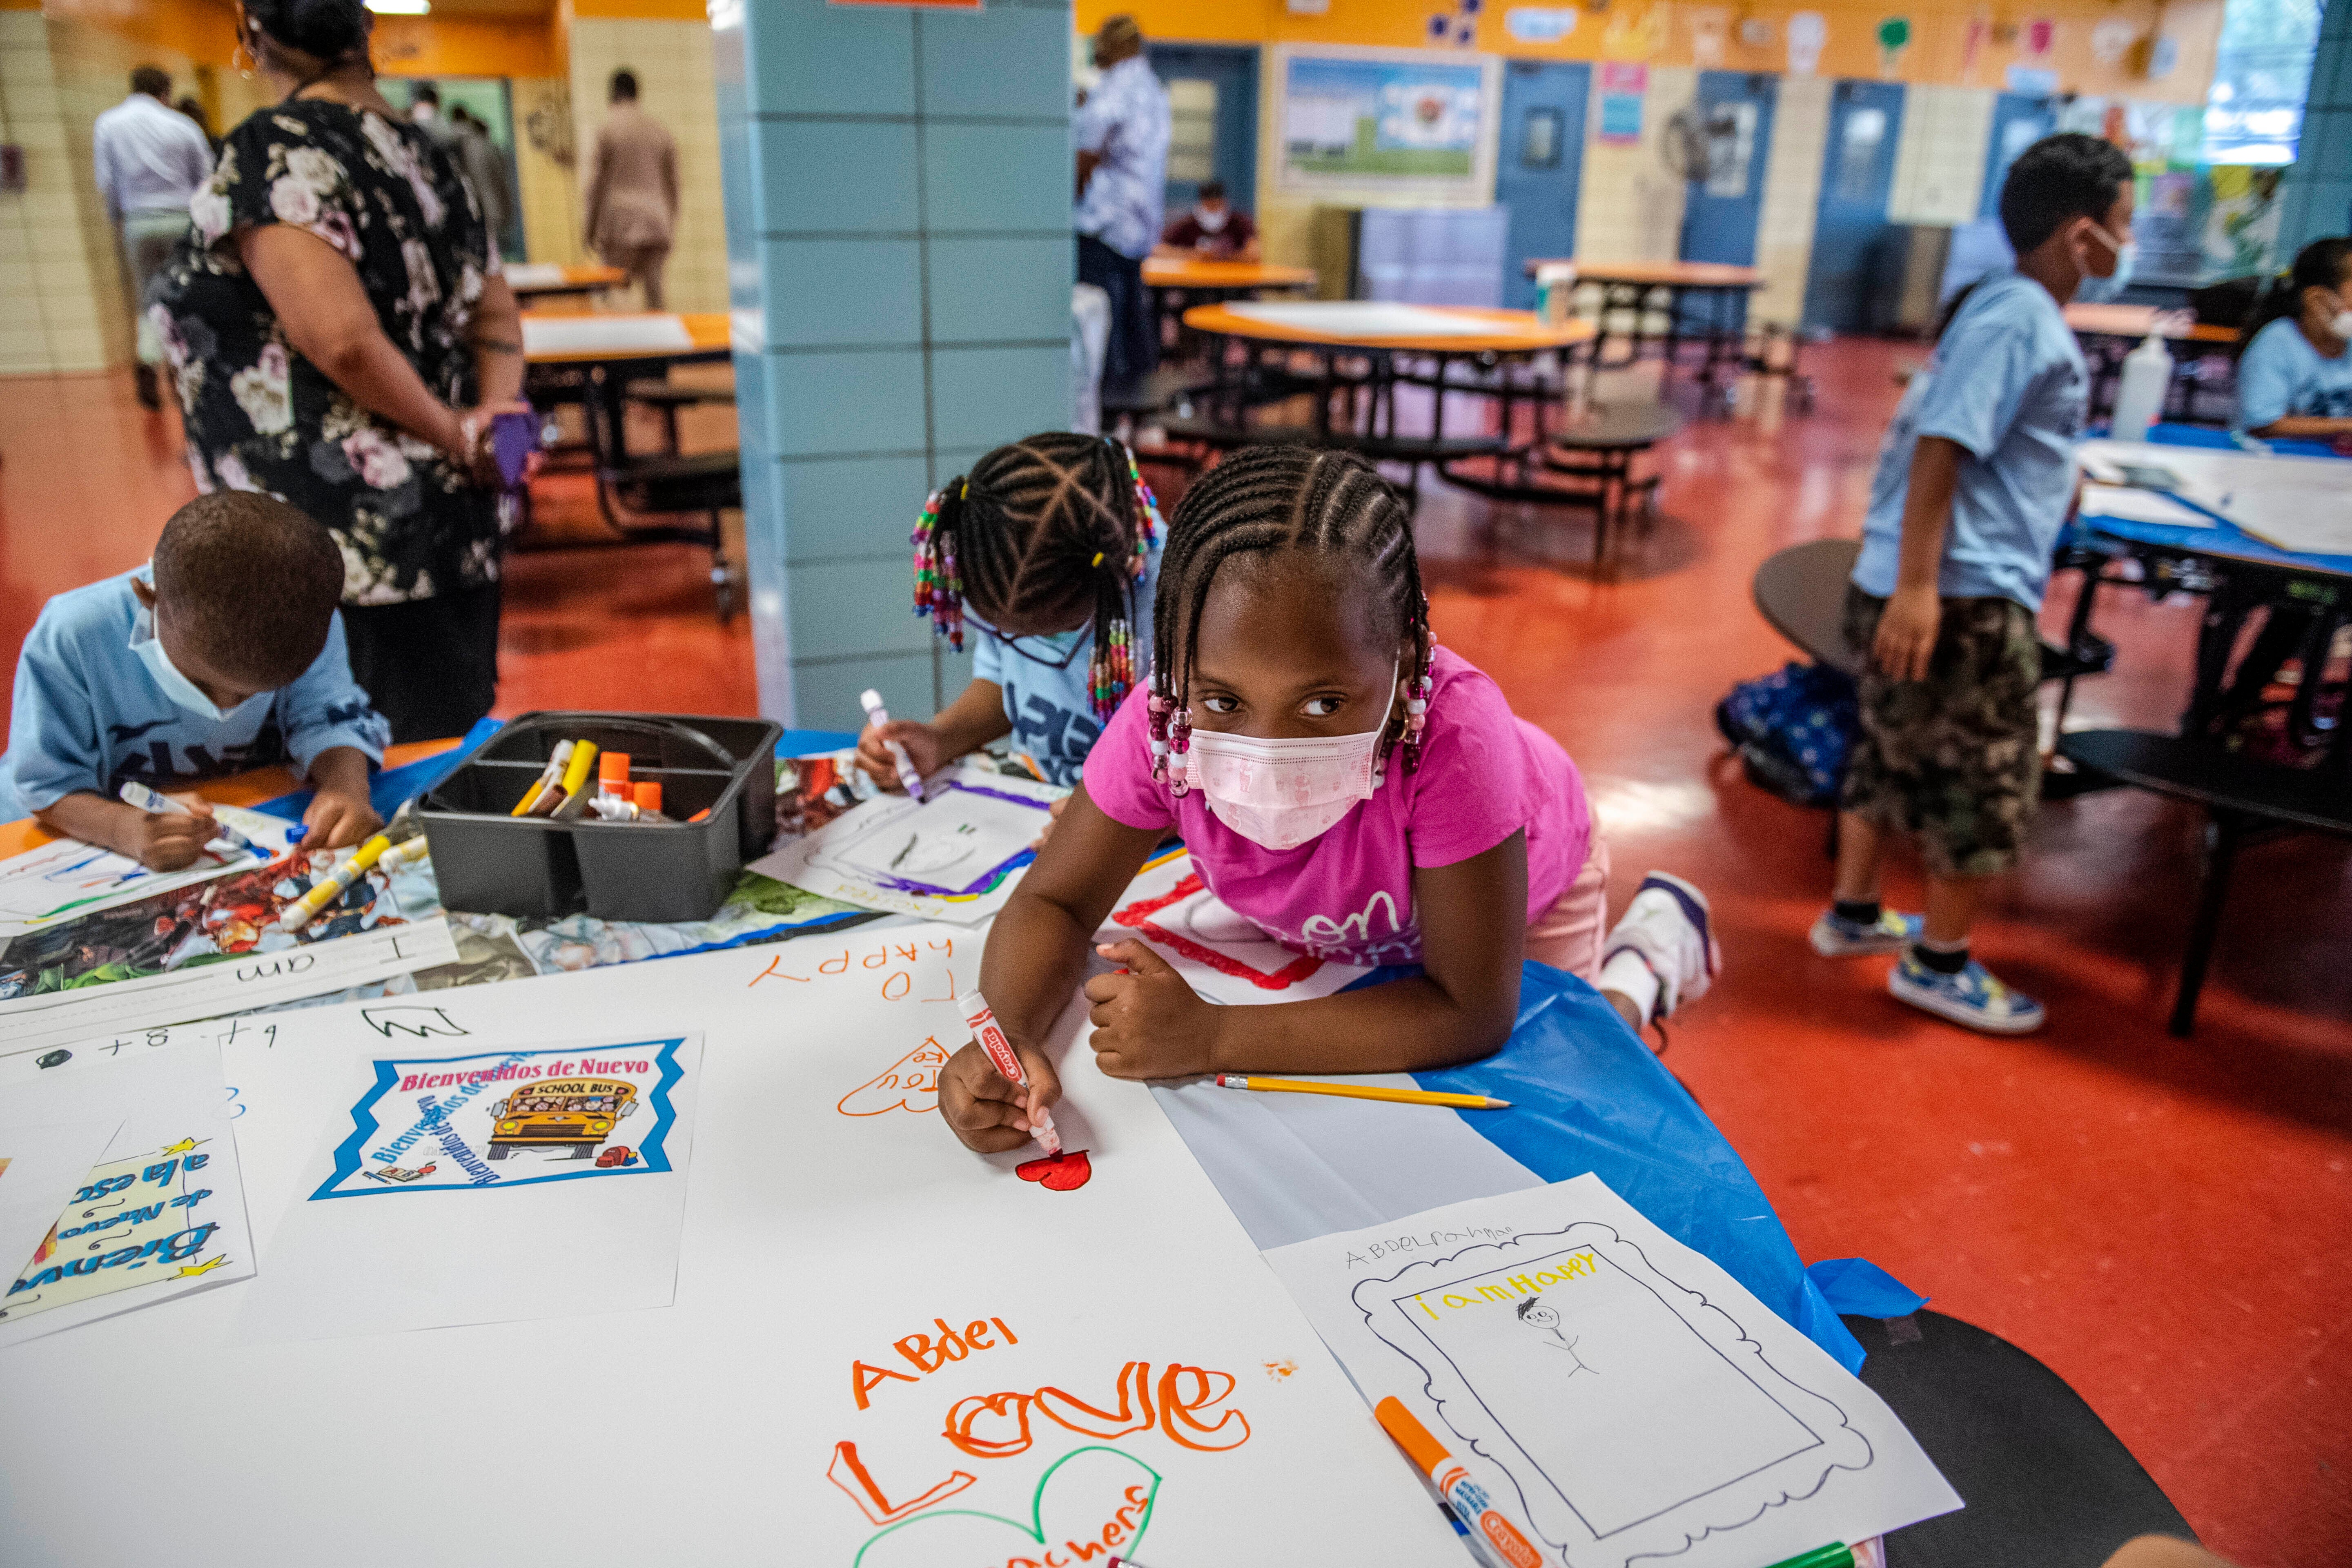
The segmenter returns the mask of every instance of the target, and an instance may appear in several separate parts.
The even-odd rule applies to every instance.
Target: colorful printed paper
[[[31,930],[94,912],[131,900],[142,899],[209,879],[229,870],[262,863],[262,855],[221,845],[219,853],[207,853],[194,866],[176,872],[156,872],[117,852],[69,839],[58,839],[0,861],[0,942]],[[289,824],[278,818],[231,806],[215,806],[215,819],[273,853],[282,851]]]
[[[1549,1563],[1570,1568],[1616,1568],[1667,1559],[1689,1568],[1750,1568],[1795,1557],[1832,1541],[1861,1541],[1960,1506],[1960,1500],[1880,1398],[1705,1258],[1670,1238],[1591,1174],[1551,1185],[1446,1206],[1394,1224],[1296,1244],[1265,1256],[1369,1400],[1395,1395],[1474,1476],[1476,1485]]]
[[[89,1182],[91,1168],[100,1161],[121,1124],[121,1116],[102,1113],[52,1121],[36,1095],[12,1095],[0,1101],[7,1110],[0,1118],[0,1267],[13,1271],[43,1246],[75,1193]]]

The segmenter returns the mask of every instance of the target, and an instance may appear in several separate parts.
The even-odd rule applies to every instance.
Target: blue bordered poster
[[[353,1131],[336,1149],[332,1173],[310,1196],[317,1200],[465,1188],[507,1187],[671,1171],[667,1142],[676,1120],[671,1093],[683,1073],[678,1053],[685,1036],[622,1043],[496,1051],[464,1057],[376,1059],[373,1083],[352,1110]]]

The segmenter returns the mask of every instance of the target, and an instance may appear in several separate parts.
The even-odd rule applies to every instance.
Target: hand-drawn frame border
[[[441,1066],[474,1061],[505,1061],[519,1058],[574,1055],[583,1051],[618,1051],[654,1046],[661,1073],[645,1100],[655,1111],[650,1135],[635,1146],[642,1160],[635,1165],[558,1172],[543,1175],[502,1179],[486,1185],[497,1189],[591,1177],[602,1178],[668,1173],[673,1168],[667,1156],[666,1139],[677,1115],[668,1092],[684,1076],[676,1056],[687,1037],[682,1035],[663,1039],[631,1041],[585,1047],[568,1046],[530,1050],[498,1050],[449,1058],[376,1058],[376,1080],[352,1109],[353,1131],[336,1149],[334,1169],[309,1200],[481,1190],[471,1184],[335,1189],[359,1173],[362,1148],[383,1131],[373,1109],[398,1081],[402,1067]]]
[[[1574,1568],[1677,1555],[1710,1534],[1736,1530],[1760,1518],[1770,1508],[1814,1495],[1838,1469],[1864,1470],[1875,1458],[1867,1437],[1850,1424],[1843,1406],[1782,1373],[1726,1309],[1654,1268],[1640,1247],[1604,1221],[1579,1221],[1560,1230],[1521,1234],[1506,1242],[1478,1244],[1444,1258],[1412,1263],[1393,1276],[1360,1281],[1349,1296],[1370,1331],[1423,1373],[1422,1388],[1447,1429],[1478,1456],[1503,1470],[1517,1493],[1522,1518]],[[1542,1470],[1493,1415],[1434,1342],[1421,1336],[1443,1368],[1434,1372],[1382,1323],[1391,1307],[1399,1322],[1411,1323],[1400,1302],[1502,1268],[1534,1266],[1512,1262],[1583,1247],[1651,1292],[1689,1329],[1819,1439],[1820,1444],[1601,1537],[1587,1528],[1555,1483],[1546,1489],[1566,1506],[1555,1508],[1547,1495],[1532,1495],[1504,1450],[1541,1474]],[[1464,1259],[1487,1254],[1497,1261],[1465,1267]]]

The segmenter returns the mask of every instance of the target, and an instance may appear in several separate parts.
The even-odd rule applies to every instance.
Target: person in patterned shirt
[[[298,508],[331,530],[344,561],[343,618],[352,673],[401,742],[464,733],[495,701],[501,543],[512,506],[500,489],[488,431],[497,413],[525,412],[519,310],[499,271],[479,206],[452,154],[379,95],[368,50],[371,18],[361,0],[243,0],[239,36],[280,101],[252,115],[226,140],[211,180],[190,202],[191,233],[173,258],[151,306],[184,417],[190,464],[200,489],[263,490]]]

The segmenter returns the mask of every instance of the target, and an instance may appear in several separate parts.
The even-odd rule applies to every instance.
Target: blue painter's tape
[[[1929,1298],[1920,1295],[1871,1262],[1858,1258],[1819,1260],[1807,1269],[1808,1277],[1832,1310],[1843,1315],[1886,1319],[1908,1316],[1927,1305]]]

